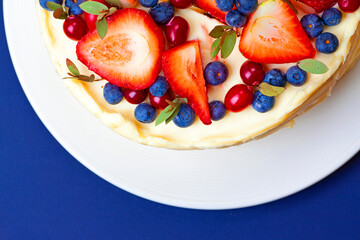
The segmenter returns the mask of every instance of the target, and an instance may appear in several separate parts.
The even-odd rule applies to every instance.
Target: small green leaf
[[[218,54],[220,50],[220,39],[216,39],[213,43],[211,47],[211,50],[210,55],[212,59],[216,57]]]
[[[99,14],[97,18],[97,22],[98,21],[102,20],[105,16],[106,14],[107,16],[107,12],[106,12]]]
[[[54,11],[60,8],[62,8],[62,5],[54,2],[48,1],[46,4],[46,5],[50,10]]]
[[[106,17],[110,16],[115,13],[118,9],[114,7],[112,7],[108,10],[110,11],[106,14]]]
[[[62,8],[60,8],[56,9],[53,13],[53,17],[57,19],[66,19],[68,15]]]
[[[280,87],[271,85],[265,82],[262,82],[259,87],[259,91],[264,95],[266,96],[273,97],[277,96],[282,93],[285,89],[284,87]]]
[[[155,125],[156,126],[157,126],[163,122],[170,117],[171,117],[171,116],[176,109],[177,108],[175,108],[170,105],[164,109],[159,115],[156,120]]]
[[[307,72],[314,74],[322,74],[326,73],[329,69],[325,64],[319,61],[312,59],[306,59],[299,62],[298,65],[301,69]]]
[[[119,0],[105,0],[106,2],[107,3],[112,6],[114,6],[118,8],[121,8],[121,4],[120,4]]]
[[[104,11],[108,10],[108,7],[105,5],[99,2],[93,1],[88,1],[79,5],[80,8],[84,11],[90,14],[97,15],[98,15]]]
[[[169,118],[166,119],[165,122],[167,124],[169,123],[176,117],[180,110],[181,101],[180,100],[177,104],[177,107],[176,105],[175,109]]]
[[[213,38],[220,38],[222,35],[224,31],[224,27],[223,29],[221,26],[217,26],[209,33],[209,37],[210,36]]]
[[[80,76],[79,70],[78,69],[74,63],[69,59],[67,57],[66,62],[66,64],[69,70],[73,75],[77,77]]]
[[[237,36],[235,31],[233,30],[231,30],[225,33],[227,34],[221,37],[225,39],[224,40],[222,44],[220,44],[221,46],[221,57],[225,59],[226,58],[230,55],[233,50],[236,43],[236,40]]]
[[[101,19],[102,20],[96,22],[96,24],[97,32],[100,37],[100,38],[104,39],[107,33],[108,28],[108,24],[107,23],[106,18],[105,18]]]

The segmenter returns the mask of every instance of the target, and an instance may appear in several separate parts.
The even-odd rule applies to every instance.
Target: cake
[[[226,147],[243,143],[266,136],[283,127],[292,125],[295,118],[326,98],[337,81],[354,66],[360,56],[359,35],[360,12],[358,5],[348,10],[341,1],[315,0],[289,1],[271,0],[255,2],[256,6],[250,6],[253,1],[236,0],[234,4],[218,0],[197,0],[192,5],[173,7],[168,2],[166,7],[174,9],[157,20],[157,0],[152,8],[145,7],[150,1],[140,1],[120,0],[121,5],[126,8],[107,12],[108,32],[101,38],[102,32],[92,26],[75,41],[63,33],[64,21],[54,18],[52,12],[44,9],[44,0],[37,4],[38,14],[44,38],[59,75],[67,78],[63,80],[67,88],[88,110],[105,124],[122,136],[142,144],[173,149],[200,149]],[[188,34],[179,34],[174,38],[166,32],[174,20],[173,16],[181,18],[180,23],[185,19],[188,24]],[[246,69],[263,68],[263,73],[257,73],[257,81],[251,81],[251,77],[246,77]],[[87,81],[81,81],[73,74],[69,77],[69,65],[74,64]],[[63,7],[56,12],[71,15],[83,1],[77,1],[76,6]],[[165,84],[167,88],[165,101],[153,95]],[[230,46],[217,52],[215,41]],[[129,52],[131,61],[123,70],[120,62],[125,62]],[[308,72],[299,79],[291,78],[303,74],[304,70],[322,72],[317,74]],[[118,95],[104,97],[104,91],[111,92],[116,90]],[[118,38],[117,32],[131,31],[123,38]],[[319,43],[322,39],[326,43],[334,44],[329,48]],[[87,18],[82,11],[78,11],[78,18]],[[172,5],[177,6],[181,1],[172,0]],[[275,28],[277,36],[267,29]],[[230,50],[232,42],[236,43],[234,49]],[[109,6],[109,2],[96,0]],[[108,54],[108,49],[117,49]],[[279,23],[283,29],[277,31]],[[217,32],[212,32],[218,25]],[[146,63],[150,59],[157,59]]]

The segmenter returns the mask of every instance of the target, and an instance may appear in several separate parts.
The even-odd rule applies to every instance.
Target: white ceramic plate
[[[68,92],[54,68],[42,38],[34,5],[35,1],[24,1],[19,5],[17,1],[4,0],[4,14],[7,37],[12,59],[22,86],[33,107],[45,125],[60,143],[77,159],[92,171],[116,186],[137,195],[157,202],[180,207],[203,209],[225,209],[252,206],[285,197],[309,186],[331,173],[347,161],[360,149],[360,100],[358,96],[360,91],[360,69],[359,65],[338,84],[333,92],[333,96],[298,119],[293,129],[283,129],[261,140],[226,149],[187,151],[175,151],[144,146],[123,138],[110,130],[94,117]]]

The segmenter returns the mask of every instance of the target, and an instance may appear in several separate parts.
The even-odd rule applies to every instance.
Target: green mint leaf
[[[285,89],[284,87],[280,87],[271,85],[265,82],[262,82],[259,87],[259,91],[264,95],[271,97],[273,97],[277,96],[282,93]]]
[[[46,4],[46,5],[50,10],[54,11],[60,8],[62,8],[62,5],[60,4],[58,4],[54,2],[48,1]]]
[[[165,121],[170,117],[171,117],[171,116],[176,109],[175,107],[174,109],[174,107],[170,105],[164,109],[159,115],[156,120],[155,125],[156,126],[157,126]]]
[[[233,30],[229,30],[231,31],[225,32],[225,33],[221,38],[225,40],[223,41],[222,45],[220,40],[221,50],[221,57],[225,59],[226,58],[230,55],[233,50],[236,43],[236,40],[237,36],[235,31]]]
[[[79,5],[80,8],[84,11],[90,14],[97,15],[98,15],[104,11],[108,10],[108,7],[105,5],[99,2],[93,1],[88,1]]]
[[[179,101],[176,106],[175,109],[169,118],[166,119],[165,122],[167,124],[169,123],[176,117],[180,110],[181,101]]]
[[[210,55],[212,59],[216,57],[218,54],[220,50],[220,39],[216,39],[213,43],[211,47],[211,50]]]
[[[74,63],[69,59],[67,57],[66,62],[66,64],[69,70],[73,75],[77,77],[80,76],[80,73],[78,69]]]
[[[107,3],[112,6],[119,8],[121,8],[121,4],[120,4],[119,0],[105,0],[106,2]]]
[[[99,14],[97,18],[97,21],[99,21],[103,19],[107,14],[107,12],[106,12]]]
[[[53,13],[53,17],[57,19],[66,19],[68,15],[62,8],[60,8],[56,9]]]
[[[299,62],[298,65],[301,69],[307,72],[314,74],[322,74],[326,73],[329,69],[325,64],[319,61],[312,59],[306,59]]]
[[[102,20],[96,22],[96,24],[97,32],[100,37],[100,38],[104,39],[107,33],[108,28],[108,24],[107,23],[106,18],[105,18],[101,19]]]
[[[220,38],[222,35],[224,31],[224,28],[221,26],[217,26],[209,33],[209,37],[210,36],[213,38]]]
[[[288,4],[290,8],[294,11],[295,14],[298,14],[298,11],[294,6],[289,0],[281,0],[284,2]]]

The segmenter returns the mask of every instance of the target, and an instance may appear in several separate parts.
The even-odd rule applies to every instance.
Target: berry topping
[[[161,69],[161,56],[164,49],[164,38],[161,29],[157,26],[149,15],[143,10],[132,8],[127,8],[118,11],[114,14],[108,17],[108,31],[105,38],[101,39],[96,31],[91,32],[84,37],[77,45],[77,55],[79,60],[91,70],[110,82],[118,86],[137,90],[144,89],[152,85],[155,81]]]
[[[81,15],[84,11],[78,6],[84,2],[86,1],[84,0],[65,0],[65,6],[69,8],[69,14],[72,15]]]
[[[286,78],[286,74],[282,71],[279,69],[275,68],[266,73],[264,80],[264,82],[265,82],[271,85],[281,87],[285,87],[285,86],[287,82]]]
[[[136,120],[142,123],[152,123],[156,118],[156,109],[152,106],[150,104],[144,103],[140,103],[135,109],[135,113],[134,113]]]
[[[46,10],[51,11],[47,6],[47,2],[53,2],[61,5],[63,1],[64,0],[39,0],[39,2],[41,6],[42,7]]]
[[[164,109],[170,104],[166,101],[172,101],[174,100],[174,96],[168,90],[163,96],[159,97],[154,96],[151,94],[149,94],[149,98],[151,105],[158,109]]]
[[[208,101],[208,97],[206,92],[205,81],[203,73],[202,63],[199,42],[197,41],[190,41],[172,48],[164,52],[162,60],[163,72],[172,90],[181,97],[186,98],[191,106],[204,124],[211,124],[211,120]]]
[[[245,15],[236,10],[230,10],[232,11],[228,12],[225,18],[226,23],[231,26],[237,28],[243,27],[246,23],[248,19],[249,18]]]
[[[338,2],[340,9],[346,12],[350,12],[349,13],[356,11],[360,6],[360,0],[339,0]]]
[[[259,91],[256,91],[254,95],[254,100],[252,104],[253,109],[261,113],[264,113],[272,109],[275,103],[275,98],[264,95]]]
[[[228,77],[229,73],[228,69],[225,64],[219,61],[213,61],[215,62],[210,62],[205,68],[204,72],[204,76],[207,83],[214,86],[219,85],[226,81],[227,77]]]
[[[190,105],[183,103],[180,106],[179,112],[178,113],[173,120],[174,124],[179,127],[184,128],[191,126],[194,123],[196,115],[195,114],[194,110],[192,109]]]
[[[235,0],[235,5],[238,11],[243,14],[245,15],[249,15],[255,11],[257,9],[258,5],[258,0]]]
[[[192,5],[193,1],[194,0],[170,0],[170,3],[175,7],[180,9],[184,9],[190,7]]]
[[[162,97],[166,93],[169,88],[169,85],[166,80],[163,76],[158,76],[156,80],[151,86],[149,89],[150,93],[154,96],[158,97]]]
[[[110,104],[114,105],[120,103],[123,98],[123,93],[121,89],[117,86],[110,83],[106,83],[103,89],[103,95],[106,101]]]
[[[288,83],[294,86],[301,86],[306,83],[307,77],[307,73],[299,67],[297,66],[293,66],[289,68],[286,73],[286,78]]]
[[[324,23],[322,19],[316,14],[310,14],[303,16],[303,17],[300,22],[308,37],[311,38],[315,38],[319,36],[322,32],[324,28]]]
[[[336,51],[339,45],[339,43],[338,39],[334,34],[327,32],[323,33],[316,39],[316,47],[319,52],[326,54],[330,54]]]
[[[216,6],[222,11],[227,12],[231,10],[234,6],[234,0],[215,0],[216,2]]]
[[[317,12],[319,13],[332,7],[339,1],[337,0],[298,0],[301,2],[313,8]],[[350,0],[345,0],[348,1],[350,2]]]
[[[195,2],[200,8],[209,13],[209,14],[223,22],[225,22],[225,20],[226,12],[222,11],[218,8],[215,0],[195,0]]]
[[[225,105],[228,110],[233,112],[237,112],[241,111],[253,103],[253,93],[250,89],[250,88],[243,84],[239,84],[234,86],[227,92],[227,93],[225,97],[225,102],[224,100]]]
[[[226,108],[224,104],[220,101],[213,101],[208,105],[210,105],[210,109],[211,119],[215,121],[221,120],[225,116],[226,112]]]
[[[137,90],[125,89],[124,92],[124,96],[127,101],[132,104],[139,104],[143,102],[146,98],[148,93],[147,90]]]
[[[341,21],[342,17],[342,13],[337,9],[335,8],[331,8],[329,9],[324,11],[322,15],[322,18],[325,25],[329,26],[333,26],[338,25]]]
[[[265,74],[265,72],[262,65],[260,63],[256,63],[248,60],[249,61],[244,62],[241,67],[240,70],[240,75],[244,83],[251,86],[255,86],[257,85],[264,80]]]
[[[167,39],[169,43],[176,45],[182,44],[185,43],[188,37],[189,32],[190,28],[188,22],[183,18],[179,16],[176,16],[171,19],[169,23],[166,24],[165,29],[165,34]]]
[[[86,23],[81,17],[77,16],[70,16],[64,21],[63,26],[64,33],[65,33],[67,37],[73,40],[78,41],[87,34],[88,30]]]
[[[120,3],[123,8],[132,8],[136,7],[136,6],[138,2],[138,0],[119,0]]]
[[[314,57],[316,51],[315,50],[311,42],[302,28],[298,19],[294,12],[289,6],[289,5],[281,0],[273,0],[261,3],[257,10],[250,17],[248,22],[243,29],[239,47],[241,53],[247,58],[253,61],[261,63],[287,63],[296,62],[303,59]]]
[[[158,2],[158,0],[139,0],[139,3],[144,7],[149,7],[147,8],[154,7]]]
[[[150,9],[149,13],[157,25],[164,25],[169,22],[174,15],[174,7],[168,2],[161,2]]]

